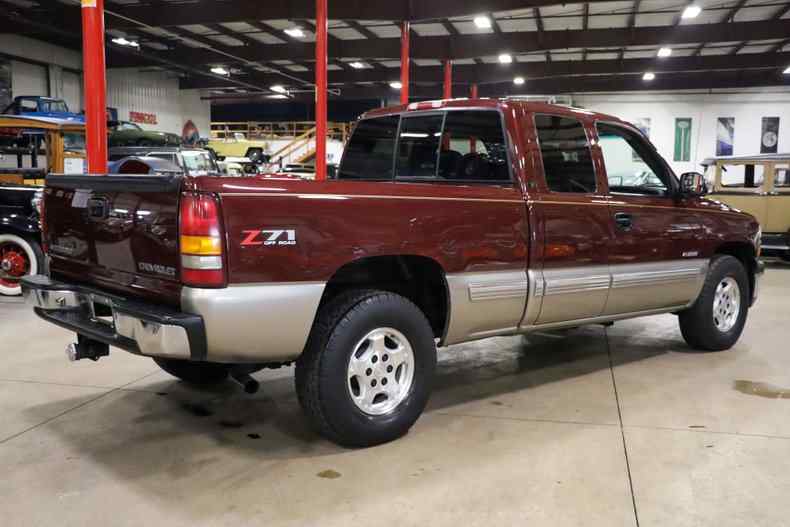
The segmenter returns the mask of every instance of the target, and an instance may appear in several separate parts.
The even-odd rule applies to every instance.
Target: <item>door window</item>
[[[439,150],[444,114],[432,114],[409,117],[404,117],[401,122],[397,152],[396,165],[396,179],[422,179],[429,180],[436,179]]]
[[[464,110],[462,111],[449,111],[446,115],[440,148],[438,178],[444,180],[474,182],[505,182],[509,180],[506,144],[499,111]]]
[[[760,189],[764,181],[764,166],[761,164],[738,164],[736,165],[721,165],[721,186],[728,189]]]
[[[350,179],[387,180],[392,179],[393,159],[399,120],[399,116],[395,115],[362,120],[358,122],[345,148],[338,173],[338,179]]]
[[[622,127],[605,123],[596,123],[599,137],[599,145],[602,151],[606,170],[609,189],[611,193],[656,196],[666,196],[670,188],[668,173],[658,157],[643,138],[637,133]]]
[[[581,122],[573,118],[544,114],[535,114],[535,123],[538,136],[546,184],[551,192],[578,193],[592,193],[596,191],[596,178],[587,137]]]

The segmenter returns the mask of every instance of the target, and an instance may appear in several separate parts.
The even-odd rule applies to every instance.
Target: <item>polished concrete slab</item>
[[[230,383],[209,391],[194,390],[159,370],[152,361],[119,352],[97,362],[67,363],[62,352],[71,335],[38,320],[16,300],[0,299],[0,413],[0,511],[3,525],[380,525],[695,525],[783,525],[790,512],[790,386],[787,315],[790,304],[790,266],[770,266],[759,302],[737,347],[724,353],[697,353],[686,347],[671,315],[552,333],[494,339],[452,347],[441,352],[437,386],[426,413],[404,439],[367,450],[344,450],[316,436],[308,427],[295,400],[291,368],[261,372],[262,391],[250,397]]]

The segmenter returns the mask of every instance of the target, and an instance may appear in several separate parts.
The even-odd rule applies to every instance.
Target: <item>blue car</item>
[[[84,115],[70,112],[66,103],[61,99],[38,96],[19,96],[14,98],[13,102],[4,109],[3,114],[10,115],[17,115],[35,117],[42,117],[55,118],[84,123]]]

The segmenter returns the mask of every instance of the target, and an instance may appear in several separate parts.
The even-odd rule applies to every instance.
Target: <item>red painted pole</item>
[[[319,181],[326,180],[326,148],[327,126],[327,64],[328,60],[327,39],[328,26],[327,17],[327,0],[316,0],[316,62],[315,66],[316,86],[316,138],[315,179]]]
[[[443,99],[452,99],[452,62],[449,58],[444,61],[444,72],[443,95]]]
[[[472,83],[470,87],[470,98],[474,99],[478,98],[478,87],[476,83]]]
[[[400,100],[401,104],[408,104],[409,100],[409,73],[410,59],[409,55],[410,37],[410,25],[409,21],[403,21],[401,28],[401,89]]]
[[[478,87],[476,83],[472,83],[470,87],[470,98],[474,99],[478,99]],[[476,153],[476,137],[472,137],[470,140],[470,153]]]
[[[108,156],[107,151],[106,82],[104,30],[104,0],[82,0],[83,65],[84,87],[88,173],[97,174],[107,173]]]

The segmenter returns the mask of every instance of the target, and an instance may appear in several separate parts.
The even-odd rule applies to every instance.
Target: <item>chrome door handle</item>
[[[615,221],[618,227],[622,229],[627,230],[632,227],[632,217],[630,213],[619,212],[614,215]]]

